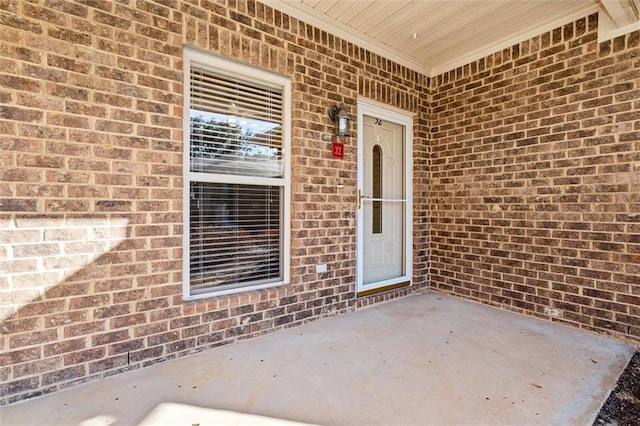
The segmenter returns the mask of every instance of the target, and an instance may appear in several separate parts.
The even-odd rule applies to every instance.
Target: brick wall
[[[410,293],[407,289],[355,300],[355,235],[356,137],[346,139],[345,160],[331,160],[328,143],[320,135],[331,132],[326,110],[334,103],[343,103],[354,118],[358,95],[415,112],[414,289],[427,284],[428,78],[255,2],[239,0],[154,2],[148,1],[57,1],[0,2],[0,249],[0,303],[2,318],[0,342],[0,404],[10,403],[252,336]],[[192,302],[182,302],[182,51],[185,44],[291,76],[293,85],[292,232],[291,285]],[[316,274],[315,264],[327,263],[328,273]]]
[[[541,35],[433,79],[431,191],[431,285],[440,290],[509,309],[624,338],[640,340],[640,32],[634,32],[603,43],[597,43],[597,19],[594,15]]]

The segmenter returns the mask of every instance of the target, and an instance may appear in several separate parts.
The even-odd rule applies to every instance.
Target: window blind
[[[201,172],[269,177],[283,177],[282,158],[282,90],[214,72],[203,67],[196,66],[191,69],[190,99],[191,171]]]
[[[280,257],[280,224],[282,191],[281,187],[191,182],[192,192],[190,223],[191,243],[190,247],[191,285],[194,290],[211,287],[245,283],[263,283],[280,278],[281,270]]]

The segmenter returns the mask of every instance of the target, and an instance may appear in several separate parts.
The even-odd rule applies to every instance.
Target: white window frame
[[[291,142],[291,82],[289,78],[212,54],[197,50],[186,46],[183,54],[184,90],[183,133],[183,277],[183,300],[193,300],[220,295],[242,292],[289,284],[290,280],[290,237],[291,169],[290,150]],[[279,186],[283,188],[283,209],[281,246],[282,280],[265,284],[247,285],[218,289],[214,287],[194,293],[191,289],[190,273],[190,187],[192,181],[252,185]],[[218,73],[233,77],[239,76],[244,79],[282,87],[283,129],[283,144],[282,148],[283,178],[271,178],[191,172],[190,161],[190,82],[191,67],[193,63],[205,66]]]

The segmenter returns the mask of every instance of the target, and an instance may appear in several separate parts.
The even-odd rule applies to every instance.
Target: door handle
[[[362,190],[358,189],[358,197],[357,201],[358,209],[361,209],[362,205],[362,199],[368,199],[372,197],[370,197],[365,196],[362,194]]]

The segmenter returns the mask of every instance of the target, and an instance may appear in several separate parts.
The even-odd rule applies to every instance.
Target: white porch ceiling
[[[595,12],[604,10],[614,29],[638,25],[640,0],[258,0],[283,12],[428,75],[437,75]]]

